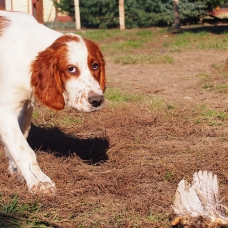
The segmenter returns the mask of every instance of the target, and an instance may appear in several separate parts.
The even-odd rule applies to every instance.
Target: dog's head
[[[65,105],[69,106],[80,111],[88,112],[97,110],[102,108],[104,103],[104,98],[103,94],[105,90],[105,64],[103,56],[97,44],[80,36],[72,34],[63,35],[56,40],[53,44],[37,55],[31,66],[31,85],[33,89],[34,96],[44,104],[50,108],[57,110],[62,110]]]

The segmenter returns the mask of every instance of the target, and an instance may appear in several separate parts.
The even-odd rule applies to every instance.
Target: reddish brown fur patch
[[[99,83],[101,87],[102,90],[105,91],[106,84],[105,73],[105,63],[104,58],[97,44],[92,41],[89,40],[84,38],[88,51],[89,55],[88,56],[88,65],[91,72],[94,77]],[[92,65],[94,62],[98,63],[100,67],[96,70],[94,70],[92,69]]]
[[[35,60],[33,62],[31,66],[32,77],[31,78],[31,85],[33,88],[35,97],[39,99],[42,103],[46,105],[50,108],[57,110],[62,110],[65,105],[63,94],[65,87],[65,82],[67,79],[67,74],[65,73],[67,65],[67,52],[68,52],[66,43],[70,41],[74,41],[79,42],[79,38],[76,37],[76,36],[64,35],[59,38],[50,46],[43,51],[39,53]]]
[[[4,16],[0,16],[0,37],[3,33],[5,28],[10,25],[10,21],[6,18]]]

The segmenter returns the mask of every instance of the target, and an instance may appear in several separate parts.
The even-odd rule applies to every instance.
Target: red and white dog
[[[63,34],[52,30],[40,24],[30,14],[19,12],[11,12],[0,10],[0,119],[0,136],[5,148],[5,152],[9,159],[9,172],[17,174],[24,178],[31,193],[49,193],[51,194],[55,192],[55,184],[47,175],[43,173],[37,163],[36,155],[28,144],[26,139],[30,130],[34,99],[38,99],[41,103],[54,110],[62,110],[64,106],[68,106],[79,111],[89,112],[101,109],[104,103],[105,77],[105,63],[99,47],[93,42],[74,34]]]

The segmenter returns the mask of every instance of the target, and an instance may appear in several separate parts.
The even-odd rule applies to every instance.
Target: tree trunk
[[[180,21],[179,8],[179,4],[178,0],[173,0],[174,8],[174,20],[175,26],[174,24],[175,29],[180,29]]]
[[[79,30],[81,29],[81,25],[80,14],[79,4],[79,0],[74,0],[75,10],[75,17],[76,25],[76,29]]]
[[[119,0],[119,18],[120,26],[120,30],[124,30],[125,29],[125,25],[124,10],[124,0]]]

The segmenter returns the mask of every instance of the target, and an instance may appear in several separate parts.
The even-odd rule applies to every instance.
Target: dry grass
[[[107,106],[103,111],[86,115],[76,114],[77,118],[83,119],[81,123],[73,123],[71,127],[61,125],[57,127],[39,126],[40,119],[35,120],[28,140],[33,149],[38,150],[38,161],[44,171],[56,182],[58,193],[56,197],[34,196],[27,194],[27,188],[14,177],[8,175],[5,156],[1,155],[1,171],[2,175],[1,188],[2,203],[5,203],[17,195],[19,205],[37,203],[40,207],[33,215],[36,221],[48,221],[51,227],[55,225],[62,227],[146,227],[150,226],[157,227],[168,227],[172,201],[178,181],[184,177],[187,178],[191,177],[193,170],[205,169],[212,170],[219,175],[222,185],[226,184],[227,159],[226,154],[228,147],[226,130],[223,125],[219,127],[210,126],[206,123],[202,124],[194,123],[191,119],[190,107],[183,110],[164,109],[157,111],[149,109],[146,103],[142,105],[136,104],[121,105],[113,107]],[[34,220],[30,218],[31,212],[22,212],[9,213],[21,218],[27,218],[30,222]],[[51,114],[41,107],[38,107],[41,119],[47,118]],[[65,111],[60,116],[60,118],[74,114]],[[56,121],[59,117],[55,117]]]
[[[143,83],[149,87],[148,81],[141,81],[141,75],[132,69],[140,68],[140,72],[150,67],[139,64],[134,68],[130,66],[129,79],[138,79],[135,84],[123,80],[121,72],[125,69],[125,65],[114,65],[108,76],[107,105],[103,110],[93,113],[77,113],[67,109],[58,113],[48,110],[38,104],[33,115],[33,123],[28,142],[37,153],[39,165],[55,181],[58,191],[57,196],[30,195],[25,184],[20,182],[15,176],[10,176],[7,170],[7,161],[1,145],[0,156],[0,170],[1,174],[0,187],[0,227],[7,227],[141,227],[170,227],[171,206],[178,182],[183,178],[190,181],[194,172],[200,169],[211,170],[219,176],[221,191],[221,195],[225,197],[223,203],[227,204],[228,185],[227,181],[228,161],[227,153],[228,147],[227,107],[224,101],[223,106],[215,107],[211,105],[220,101],[226,92],[218,93],[214,90],[206,90],[202,88],[205,82],[205,74],[207,83],[221,82],[224,78],[219,76],[226,71],[221,69],[219,74],[215,72],[215,67],[205,73],[201,71],[197,74],[189,72],[189,79],[178,78],[178,82],[184,83],[184,89],[188,91],[192,97],[196,94],[201,94],[203,103],[195,100],[189,102],[184,100],[179,87],[170,87],[170,93],[162,94],[159,89],[162,79],[152,81],[155,88],[144,90]],[[174,66],[168,63],[161,66],[169,71],[179,63],[174,60]],[[148,36],[152,33],[138,30],[138,36],[144,33]],[[211,103],[207,100],[210,95],[215,96]],[[158,69],[159,65],[155,66],[153,73]],[[195,86],[191,89],[193,79]],[[146,54],[148,49],[142,49]],[[204,69],[206,62],[202,62]],[[169,80],[167,76],[165,83]]]

